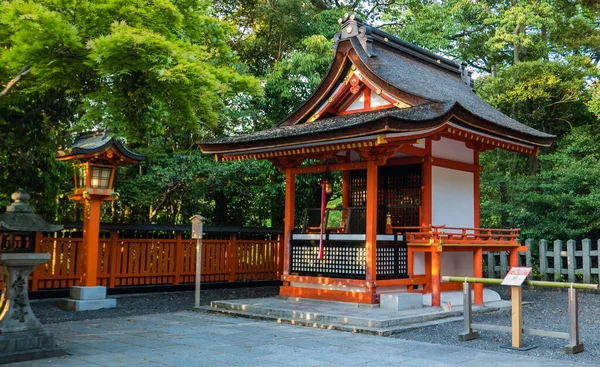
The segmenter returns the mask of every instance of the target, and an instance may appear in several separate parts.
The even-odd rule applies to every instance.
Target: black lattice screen
[[[421,165],[406,165],[402,166],[382,167],[378,170],[378,218],[377,229],[378,233],[384,233],[387,214],[391,214],[392,226],[418,226],[420,222],[421,188]],[[366,170],[351,171],[350,194],[350,207],[366,207]],[[352,212],[350,233],[364,233],[366,223],[364,210],[359,209]]]
[[[291,273],[301,275],[364,279],[366,274],[366,254],[364,242],[360,242],[328,241],[324,246],[324,256],[322,260],[318,259],[319,247],[319,241],[293,240],[291,251]]]
[[[324,276],[338,278],[365,279],[366,273],[366,250],[364,241],[346,241],[340,240],[324,242],[324,256],[322,260],[318,259],[319,247],[319,241],[301,240],[292,240],[291,249],[291,273],[295,275],[312,276]],[[407,249],[405,241],[378,241],[376,262],[377,270],[377,279],[395,279],[407,277]]]

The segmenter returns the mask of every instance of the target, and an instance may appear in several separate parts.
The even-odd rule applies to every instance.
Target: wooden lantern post
[[[101,206],[105,201],[117,200],[118,194],[112,189],[117,166],[134,164],[144,160],[144,156],[131,152],[124,144],[122,140],[110,136],[106,130],[83,133],[78,135],[71,147],[58,152],[56,159],[60,161],[72,161],[75,169],[74,176],[75,185],[73,194],[69,195],[69,199],[80,202],[84,205],[83,228],[83,240],[82,251],[80,251],[82,269],[79,285],[74,292],[72,287],[71,294],[77,301],[91,300],[85,297],[93,297],[94,300],[105,297],[106,287],[98,287],[99,241]],[[61,307],[77,310],[81,309],[83,304],[66,306],[68,302],[62,302]],[[94,290],[81,288],[94,287]],[[104,297],[100,296],[97,292],[103,293]],[[108,306],[101,307],[91,306],[97,308],[104,308]]]

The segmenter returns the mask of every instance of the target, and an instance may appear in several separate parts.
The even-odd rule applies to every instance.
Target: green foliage
[[[281,120],[292,112],[310,97],[312,93],[320,83],[331,62],[333,51],[333,44],[323,36],[317,35],[306,38],[302,43],[302,48],[292,54],[287,58],[275,64],[273,70],[268,76],[268,80],[265,89],[267,100],[267,106],[268,116],[274,121]]]
[[[600,234],[600,213],[596,210],[600,205],[600,150],[596,142],[599,137],[598,132],[591,126],[581,126],[572,129],[559,143],[556,152],[540,156],[541,171],[539,175],[520,175],[508,165],[502,168],[491,165],[493,172],[482,174],[482,214],[485,226],[500,227],[518,227],[523,229],[524,236],[538,239],[577,238],[593,237]],[[490,152],[485,155],[485,161],[501,161],[506,162],[510,159],[498,159],[501,152]],[[518,158],[512,157],[515,165],[519,165]],[[504,170],[504,174],[498,173]]]
[[[213,136],[224,129],[218,125],[229,108],[228,103],[239,96],[260,96],[261,88],[257,79],[244,73],[240,61],[230,49],[227,41],[234,29],[208,15],[208,2],[193,0],[126,1],[122,0],[96,1],[15,0],[3,2],[0,11],[0,79],[4,85],[24,70],[28,71],[0,101],[0,130],[3,140],[0,150],[0,160],[3,164],[0,186],[5,196],[21,185],[31,191],[36,202],[43,203],[39,208],[44,215],[54,215],[55,202],[52,198],[69,190],[71,178],[60,171],[64,168],[52,159],[59,146],[68,146],[73,139],[69,132],[93,128],[108,128],[125,137],[134,150],[145,146],[154,153],[180,155],[201,138]],[[137,195],[142,205],[158,205],[145,197]],[[135,181],[138,177],[132,172],[124,177]]]
[[[9,0],[0,5],[0,84],[4,86],[19,74],[24,73],[7,95],[0,98],[0,204],[5,205],[11,192],[22,185],[32,193],[38,211],[58,221],[76,219],[82,211],[64,196],[72,187],[72,168],[53,159],[57,147],[70,145],[73,131],[108,127],[127,138],[130,147],[149,156],[144,165],[119,169],[115,185],[121,199],[103,207],[105,221],[184,223],[191,214],[202,213],[213,224],[282,225],[284,184],[281,173],[266,161],[248,161],[220,164],[194,149],[196,141],[214,136],[242,134],[270,127],[295,110],[317,88],[332,59],[332,35],[340,29],[336,19],[353,12],[406,40],[467,63],[477,72],[476,92],[495,107],[526,124],[558,136],[557,144],[541,151],[538,159],[500,150],[482,153],[481,202],[482,226],[521,227],[527,236],[551,238],[600,235],[599,157],[597,124],[600,118],[600,85],[597,65],[600,60],[599,3],[594,1],[524,0],[505,2],[486,0],[424,0],[395,2],[310,0],[212,0],[109,0],[105,1]],[[299,176],[297,182],[297,218],[303,218],[305,208],[320,207],[320,181],[325,178],[337,183],[329,204],[339,203],[339,173]]]

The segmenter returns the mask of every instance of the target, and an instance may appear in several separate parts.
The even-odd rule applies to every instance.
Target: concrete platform
[[[310,300],[297,298],[277,297],[271,298],[249,299],[211,302],[210,306],[201,307],[193,310],[203,312],[216,313],[262,320],[267,320],[298,325],[376,335],[387,336],[407,330],[448,322],[462,320],[462,306],[454,307],[453,311],[444,311],[439,307],[426,307],[415,309],[398,311],[349,303]],[[496,301],[473,307],[474,313],[494,311],[501,309],[510,309],[510,301]]]

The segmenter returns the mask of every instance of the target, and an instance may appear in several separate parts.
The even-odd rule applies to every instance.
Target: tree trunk
[[[223,192],[217,190],[215,193],[215,206],[213,214],[213,217],[215,225],[224,225],[228,224],[227,215],[226,216],[227,208],[227,199]]]

